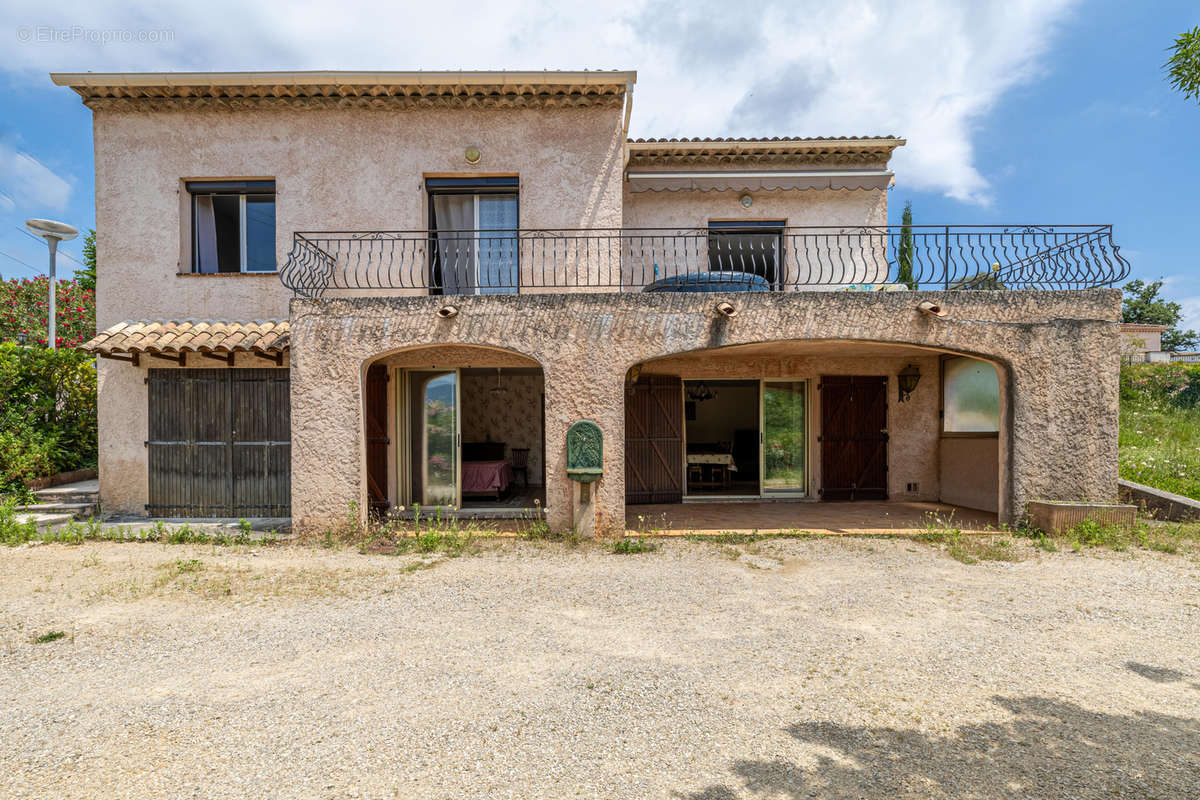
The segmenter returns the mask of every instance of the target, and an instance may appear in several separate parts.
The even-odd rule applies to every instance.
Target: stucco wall
[[[588,513],[598,533],[623,528],[624,488],[624,381],[631,365],[691,350],[777,340],[863,340],[979,355],[998,364],[1006,375],[1001,438],[1000,518],[1010,522],[1029,499],[1111,500],[1116,494],[1118,290],[1093,290],[1077,292],[816,293],[758,293],[730,297],[740,313],[731,319],[712,309],[718,296],[632,294],[457,297],[460,314],[449,321],[435,316],[440,298],[345,299],[322,303],[292,301],[293,520],[298,527],[324,526],[343,518],[352,501],[365,508],[361,386],[364,364],[383,352],[434,344],[474,344],[507,349],[537,360],[545,369],[547,502],[553,526],[571,525],[580,500],[576,488],[565,479],[565,432],[569,424],[584,417],[599,422],[605,437],[604,477],[594,485]],[[936,320],[918,312],[917,302],[927,297],[942,306],[948,317]]]
[[[185,179],[273,178],[277,186],[276,248],[278,265],[284,264],[296,230],[412,230],[427,227],[423,175],[515,174],[520,177],[520,224],[524,227],[615,227],[621,225],[622,201],[620,107],[542,109],[493,108],[404,110],[346,109],[121,112],[102,109],[94,113],[98,253],[101,262],[97,322],[101,329],[124,319],[183,318],[254,319],[286,317],[289,294],[276,275],[236,276],[189,275],[188,270],[189,207],[182,183]],[[480,147],[482,160],[469,166],[462,153],[469,144]]]
[[[847,240],[836,233],[844,227],[887,225],[887,192],[882,190],[830,189],[762,191],[753,192],[684,190],[631,192],[626,183],[623,216],[625,226],[653,236],[653,229],[704,230],[710,221],[781,221],[793,228],[783,240],[780,269],[783,281],[798,284],[882,283],[888,275],[881,237],[877,243],[865,240],[862,248],[849,249]],[[638,285],[682,271],[706,271],[708,266],[704,239],[663,239],[661,257],[648,256],[624,265],[624,283]],[[635,253],[654,252],[655,238],[633,240],[631,246]],[[749,193],[753,201],[750,208],[743,207],[739,198]],[[642,262],[648,259],[656,262],[657,275]],[[799,230],[816,226],[820,229]]]
[[[969,508],[994,512],[998,511],[999,469],[986,469],[987,464],[999,464],[999,439],[982,437],[941,438],[939,451],[940,499],[944,502]]]

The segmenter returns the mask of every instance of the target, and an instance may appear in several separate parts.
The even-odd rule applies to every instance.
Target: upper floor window
[[[480,294],[515,293],[519,290],[518,227],[518,177],[480,177],[476,178],[426,178],[426,186],[430,201],[429,223],[437,246],[431,248],[431,288],[445,294]]]
[[[999,432],[999,383],[996,370],[992,364],[975,358],[955,356],[942,359],[943,392],[943,432],[948,433],[967,433],[986,434]]]
[[[710,221],[708,227],[708,262],[710,271],[750,273],[760,276],[775,286],[781,279],[781,258],[784,221]]]
[[[192,204],[192,271],[198,273],[276,272],[275,223],[275,181],[189,181],[186,185]]]

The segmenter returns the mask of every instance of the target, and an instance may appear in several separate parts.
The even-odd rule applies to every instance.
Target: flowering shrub
[[[67,470],[95,466],[97,452],[96,372],[92,356],[82,351],[68,348],[53,350],[43,347],[0,343],[0,493],[11,491],[29,479]]]
[[[11,279],[0,283],[0,342],[16,341],[19,333],[27,333],[29,345],[47,345],[48,278],[44,275],[29,279]],[[74,347],[95,336],[95,289],[82,288],[75,280],[57,280],[56,285],[56,329],[57,346],[67,348]]]

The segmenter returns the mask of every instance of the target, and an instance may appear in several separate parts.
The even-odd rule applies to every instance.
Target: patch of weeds
[[[432,553],[441,553],[449,557],[458,557],[473,547],[478,529],[473,521],[464,521],[452,515],[443,516],[443,509],[438,506],[433,517],[422,518],[419,506],[414,506],[415,515],[411,531],[400,525],[386,527],[380,534],[394,539],[394,552],[398,554],[414,552],[427,554]]]
[[[1057,533],[1048,533],[1027,525],[1022,526],[1017,530],[1020,536],[1033,540],[1035,545],[1052,552],[1066,546],[1075,552],[1096,548],[1120,552],[1136,548],[1172,554],[1195,547],[1200,541],[1200,523],[1163,523],[1141,520],[1132,526],[1108,525],[1091,520],[1085,520],[1068,530]]]
[[[641,537],[659,535],[662,531],[668,527],[668,522],[666,512],[656,516],[638,515],[636,533]]]
[[[14,546],[26,543],[37,537],[37,526],[31,521],[21,522],[16,517],[15,508],[18,504],[18,498],[12,497],[0,503],[0,541],[9,546]]]
[[[64,638],[68,635],[63,631],[50,631],[34,638],[33,642],[39,644],[50,643]]]
[[[609,547],[610,551],[615,554],[635,554],[655,551],[660,548],[657,542],[639,537],[622,537],[612,541]]]
[[[718,545],[734,545],[745,544],[767,538],[767,534],[752,533],[731,531],[724,531],[714,534],[700,534],[690,533],[685,535],[686,540],[694,542],[700,542]]]
[[[406,574],[433,568],[439,563],[436,559],[429,561],[415,561],[406,565],[400,569],[400,572]]]
[[[1010,535],[995,533],[967,533],[936,516],[931,516],[927,519],[924,531],[916,536],[916,540],[944,549],[947,555],[961,563],[970,565],[985,561],[1017,562],[1021,560],[1021,555]]]

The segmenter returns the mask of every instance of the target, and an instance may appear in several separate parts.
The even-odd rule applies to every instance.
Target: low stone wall
[[[763,342],[800,341],[893,343],[977,356],[995,363],[1002,373],[1002,429],[999,440],[1001,520],[1008,521],[1033,498],[1112,502],[1116,497],[1119,291],[1091,290],[1072,292],[1002,291],[918,292],[821,292],[717,294],[591,294],[455,296],[458,315],[445,320],[434,312],[448,300],[440,297],[358,298],[319,302],[295,299],[291,304],[293,520],[297,527],[323,526],[342,519],[353,502],[366,508],[362,377],[371,360],[410,348],[447,345],[488,347],[518,353],[541,364],[545,373],[547,506],[552,527],[571,526],[580,496],[565,474],[565,438],[568,425],[584,418],[598,422],[604,435],[604,475],[593,487],[590,504],[596,533],[613,533],[624,528],[624,384],[628,368],[651,359],[697,350]],[[930,300],[946,310],[946,318],[935,319],[917,310],[921,300]],[[734,304],[738,313],[732,319],[714,310],[722,299]]]
[[[1135,505],[1144,513],[1160,520],[1175,521],[1187,521],[1200,519],[1200,501],[1140,484],[1124,480],[1118,480],[1119,493],[1122,500]]]

